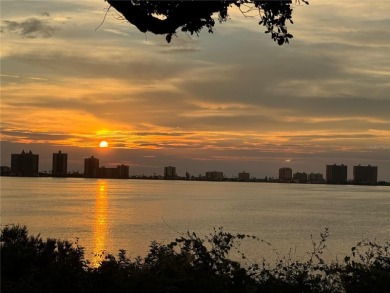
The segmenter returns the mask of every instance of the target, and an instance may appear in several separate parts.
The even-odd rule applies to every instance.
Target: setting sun
[[[107,148],[108,146],[108,145],[107,141],[101,141],[99,145],[101,148]]]

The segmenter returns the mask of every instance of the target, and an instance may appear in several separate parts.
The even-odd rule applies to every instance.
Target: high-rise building
[[[343,165],[339,165],[333,164],[335,165],[326,165],[326,182],[335,184],[346,183],[347,181],[347,166],[342,164]]]
[[[369,183],[376,183],[377,181],[377,175],[378,171],[377,170],[377,166],[369,166],[371,165],[366,166],[362,166],[358,165],[353,167],[353,173],[354,181],[357,183],[364,183],[362,182]]]
[[[279,169],[279,181],[284,182],[290,182],[292,179],[292,169],[287,167],[284,167]]]
[[[33,154],[30,149],[30,152],[25,154],[24,149],[21,154],[12,154],[11,157],[11,175],[14,176],[19,176],[34,177],[39,175],[38,171],[39,159],[39,155]]]
[[[122,179],[129,178],[129,166],[123,165],[123,164],[113,168],[103,166],[99,168],[98,177],[103,178],[118,178]]]
[[[167,179],[172,179],[177,177],[176,171],[176,167],[168,166],[169,167],[164,167],[164,178]]]
[[[97,178],[99,175],[99,159],[94,157],[95,156],[91,156],[91,158],[86,158],[84,162],[84,177],[93,178]]]
[[[206,172],[206,179],[209,180],[218,181],[223,180],[224,174],[223,176],[223,172],[215,171],[209,171],[211,172]]]
[[[244,171],[240,173],[238,173],[238,180],[241,181],[249,181],[250,179],[250,173],[248,173]]]
[[[3,176],[7,176],[11,175],[11,168],[8,166],[0,166],[0,175]]]
[[[310,173],[308,176],[308,181],[311,183],[323,183],[324,181],[323,174],[319,173]]]
[[[55,176],[66,176],[67,174],[67,161],[68,155],[60,151],[57,153],[53,153],[52,170],[52,175]]]
[[[124,165],[122,164],[117,166],[118,178],[129,178],[129,167],[128,165]]]
[[[102,166],[103,167],[99,167],[98,177],[101,178],[116,178],[118,177],[117,172],[118,174],[117,168],[108,167]]]
[[[308,178],[308,177],[307,173],[303,172],[298,172],[294,173],[293,177],[293,181],[296,183],[306,183]]]

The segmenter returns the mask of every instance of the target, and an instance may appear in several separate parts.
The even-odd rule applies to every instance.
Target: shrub
[[[187,232],[168,244],[151,243],[149,252],[144,258],[138,257],[134,259],[127,258],[125,250],[119,250],[118,258],[108,254],[99,267],[91,268],[84,258],[84,250],[76,244],[53,239],[42,240],[40,236],[29,236],[26,226],[12,225],[1,230],[1,292],[184,292],[390,292],[390,262],[389,243],[382,245],[366,240],[351,248],[351,256],[346,256],[342,263],[334,262],[327,264],[322,258],[329,232],[321,233],[319,242],[312,241],[313,251],[309,253],[307,261],[293,261],[288,258],[283,258],[274,264],[265,261],[261,264],[251,263],[245,266],[240,262],[229,258],[232,249],[245,260],[245,256],[240,250],[239,245],[242,240],[263,241],[255,236],[229,233],[220,228],[202,239],[194,233]]]
[[[36,236],[28,236],[28,231],[26,226],[13,225],[7,226],[1,231],[1,292],[69,292],[77,290],[82,287],[82,284],[85,274],[87,263],[84,259],[84,250],[78,246],[65,241],[50,239],[43,241],[40,235]]]

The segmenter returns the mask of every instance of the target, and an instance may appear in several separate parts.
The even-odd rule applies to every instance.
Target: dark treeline
[[[1,232],[1,292],[149,292],[390,292],[390,258],[389,243],[382,245],[366,240],[351,248],[351,255],[347,256],[340,262],[326,263],[321,256],[326,246],[327,230],[322,234],[318,242],[313,241],[313,251],[308,254],[308,259],[304,261],[293,261],[287,258],[282,259],[271,265],[266,259],[260,264],[252,263],[247,260],[245,265],[228,257],[232,249],[246,261],[245,255],[239,250],[239,243],[244,240],[263,241],[254,236],[224,232],[222,228],[215,229],[214,233],[201,239],[194,233],[183,234],[169,244],[151,243],[149,252],[145,257],[132,259],[127,257],[125,251],[121,250],[117,257],[108,254],[99,267],[93,268],[84,257],[84,250],[75,243],[53,239],[44,240],[39,236],[29,236],[27,228],[17,225],[11,225],[3,228]]]

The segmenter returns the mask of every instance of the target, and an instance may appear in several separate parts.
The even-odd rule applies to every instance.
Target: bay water
[[[200,236],[212,234],[214,228],[222,227],[227,232],[254,235],[265,241],[270,242],[271,246],[256,240],[242,242],[242,251],[253,261],[261,261],[263,257],[272,262],[282,256],[289,255],[292,259],[303,260],[312,249],[312,240],[318,242],[320,233],[329,228],[330,235],[328,239],[324,257],[331,260],[341,259],[353,245],[366,238],[383,243],[390,240],[390,187],[382,186],[327,185],[319,184],[292,184],[186,181],[93,179],[79,178],[53,178],[47,177],[31,178],[1,177],[1,227],[13,223],[27,226],[29,232],[36,235],[40,233],[43,238],[51,237],[78,243],[85,248],[85,257],[95,265],[101,260],[98,255],[102,252],[116,254],[119,249],[125,249],[130,257],[145,256],[152,240],[166,244],[187,231],[195,232]]]

